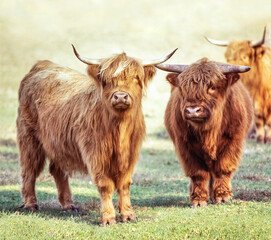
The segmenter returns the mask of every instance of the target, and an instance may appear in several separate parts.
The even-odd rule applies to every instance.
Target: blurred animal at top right
[[[249,137],[252,138],[257,138],[257,143],[262,143],[271,144],[271,47],[265,45],[266,39],[266,27],[265,27],[262,39],[258,41],[245,40],[241,41],[230,41],[232,42],[214,40],[206,37],[206,40],[215,45],[219,46],[228,47],[225,53],[225,57],[228,63],[238,65],[250,66],[251,70],[249,72],[242,74],[241,79],[247,88],[254,102],[255,123]]]

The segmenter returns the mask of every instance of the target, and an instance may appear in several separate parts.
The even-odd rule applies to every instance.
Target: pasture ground
[[[20,81],[38,59],[47,59],[84,72],[85,66],[74,57],[70,44],[73,43],[81,54],[93,58],[101,58],[125,50],[129,55],[144,59],[160,58],[179,46],[179,50],[169,62],[191,63],[203,57],[225,62],[223,54],[226,49],[211,46],[203,39],[202,35],[223,40],[238,39],[251,39],[256,40],[261,37],[264,25],[271,22],[271,6],[268,0],[258,1],[254,0],[202,1],[181,1],[177,0],[159,1],[128,0],[106,1],[93,0],[89,1],[66,1],[2,0],[0,4],[0,228],[0,239],[271,239],[271,146],[256,144],[255,140],[247,142],[240,166],[232,181],[234,197],[230,203],[218,206],[211,204],[204,208],[191,209],[187,190],[188,180],[184,175],[174,151],[173,145],[167,136],[163,123],[164,112],[170,92],[169,84],[165,80],[165,73],[159,71],[149,87],[143,103],[143,107],[147,128],[147,134],[133,178],[131,189],[131,200],[138,217],[135,222],[123,224],[119,223],[112,227],[99,228],[100,214],[99,210],[100,204],[99,195],[89,176],[76,175],[70,181],[74,200],[80,211],[76,213],[63,212],[57,200],[56,188],[47,168],[38,179],[36,189],[41,210],[36,214],[16,207],[22,204],[20,190],[20,173],[16,140],[17,91]],[[117,195],[114,195],[114,203],[117,204]]]

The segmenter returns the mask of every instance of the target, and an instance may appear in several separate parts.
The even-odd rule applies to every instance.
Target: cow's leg
[[[252,122],[251,126],[248,136],[249,139],[256,139],[257,137],[257,130],[255,120],[253,120],[253,124]]]
[[[264,143],[265,137],[264,121],[263,118],[259,117],[256,116],[255,122],[256,120],[257,136],[257,142],[260,143]]]
[[[208,199],[208,194],[207,183],[209,179],[209,174],[207,171],[203,170],[199,170],[199,171],[194,172],[193,176],[190,177],[190,183],[189,187],[190,199],[192,203],[192,207],[202,206],[200,207],[202,207],[207,205]]]
[[[210,175],[209,188],[209,197],[213,202],[214,198],[213,183],[213,178],[211,173]]]
[[[131,174],[120,177],[117,181],[117,189],[119,197],[119,209],[122,219],[123,222],[131,221],[135,219],[135,214],[132,208],[130,198],[130,186],[132,182],[131,178]]]
[[[20,157],[21,174],[22,180],[22,195],[25,207],[35,211],[39,209],[35,192],[35,187],[36,179],[44,168],[45,162],[45,154],[43,149],[39,141],[35,137],[31,135],[32,130],[24,131],[28,129],[26,127],[23,132],[21,126],[18,130],[18,142]]]
[[[116,216],[115,211],[112,200],[112,195],[115,189],[115,185],[114,181],[110,178],[106,176],[99,176],[99,179],[96,179],[95,181],[98,188],[99,193],[101,198],[101,202],[102,222],[102,226],[108,225],[112,225],[116,223]]]
[[[223,202],[228,202],[232,197],[233,196],[231,188],[231,179],[232,173],[222,174],[216,174],[212,173],[211,175],[210,188],[210,196],[212,200],[216,202],[216,204],[219,204]]]
[[[74,205],[72,199],[72,194],[69,186],[69,182],[68,178],[69,178],[68,174],[65,174],[61,169],[57,168],[56,168],[54,163],[50,163],[49,170],[52,175],[54,178],[58,192],[58,199],[61,205],[63,210],[73,211],[77,212],[78,210]]]
[[[236,170],[241,158],[242,148],[240,145],[244,139],[236,138],[231,141],[228,146],[225,150],[220,156],[220,158],[212,162],[211,172],[210,191],[211,191],[210,195],[214,201],[218,204],[222,202],[226,202],[230,200],[233,196],[231,186],[231,179],[233,174]]]
[[[266,128],[265,143],[267,144],[271,144],[271,115],[270,115],[266,122]]]

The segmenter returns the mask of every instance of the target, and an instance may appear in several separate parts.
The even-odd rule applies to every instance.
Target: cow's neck
[[[111,129],[109,134],[111,134],[114,148],[113,151],[113,156],[112,161],[116,161],[118,163],[114,165],[119,167],[113,171],[116,175],[120,172],[126,172],[129,167],[131,159],[134,159],[130,156],[131,152],[131,145],[134,141],[135,130],[137,132],[143,132],[145,129],[144,121],[142,111],[140,108],[136,111],[133,109],[130,113],[119,116],[110,116],[111,118],[108,122],[113,125],[107,129]]]
[[[204,155],[203,157],[212,160],[216,160],[217,156],[217,150],[218,144],[221,138],[221,130],[222,114],[218,114],[216,119],[215,117],[214,119],[215,123],[208,123],[208,126],[204,126],[196,128],[191,129],[198,142],[201,144]]]

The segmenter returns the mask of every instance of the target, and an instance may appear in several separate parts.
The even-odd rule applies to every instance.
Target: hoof
[[[271,138],[269,137],[268,136],[265,140],[265,142],[267,145],[271,145]]]
[[[207,201],[200,201],[202,202],[197,201],[195,202],[193,202],[191,207],[194,208],[199,207],[203,207],[207,206]]]
[[[39,208],[38,204],[34,203],[36,204],[26,205],[24,204],[19,207],[19,208],[23,208],[23,207],[28,210],[35,212],[39,211],[40,210],[40,206]]]
[[[231,199],[231,197],[227,197],[225,198],[217,198],[215,201],[216,205],[220,205],[220,204],[229,202]]]
[[[257,139],[257,143],[262,144],[264,144],[264,137],[262,136],[258,136]]]
[[[106,219],[103,219],[101,224],[99,225],[102,227],[108,226],[112,226],[116,224],[116,219],[114,218],[110,218]]]
[[[256,139],[257,138],[257,134],[256,130],[252,129],[254,130],[251,130],[248,136],[249,139]]]
[[[136,216],[132,214],[127,216],[122,216],[122,222],[125,223],[130,221],[134,221],[136,218]]]
[[[79,211],[80,210],[73,205],[68,206],[70,207],[63,208],[63,212],[68,212],[66,211],[71,212],[78,213]]]

